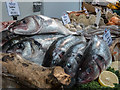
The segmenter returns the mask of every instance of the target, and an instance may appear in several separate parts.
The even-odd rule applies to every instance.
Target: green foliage
[[[79,90],[81,88],[90,88],[88,89],[92,88],[95,89],[102,88],[102,86],[96,81],[92,81],[86,84],[82,84],[78,86]]]

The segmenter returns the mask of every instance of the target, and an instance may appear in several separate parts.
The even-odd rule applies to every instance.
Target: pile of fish
[[[74,32],[78,32],[82,33],[80,32],[84,33],[84,36],[88,38],[89,39],[90,39],[92,35],[97,35],[101,37],[102,37],[102,36],[104,33],[105,28],[109,29],[112,36],[114,38],[120,37],[120,27],[119,27],[120,25],[118,24],[120,21],[120,16],[115,13],[116,14],[112,14],[112,13],[108,11],[105,13],[101,14],[100,23],[99,21],[98,28],[95,24],[97,17],[97,16],[93,14],[92,14],[79,13],[81,14],[75,13],[80,11],[73,12],[75,11],[72,12],[68,14],[71,22],[67,24],[65,24],[65,27],[69,29],[70,31]]]
[[[2,50],[1,52],[8,53],[16,53],[20,55],[24,58],[30,61],[43,66],[48,67],[56,66],[60,66],[64,68],[65,72],[71,76],[73,82],[70,83],[77,84],[81,84],[89,82],[95,80],[100,75],[101,71],[102,71],[108,67],[109,67],[112,61],[112,57],[109,48],[105,42],[99,37],[95,35],[94,35],[89,39],[91,40],[86,40],[84,34],[80,34],[76,32],[72,32],[70,31],[66,28],[58,21],[45,16],[39,15],[35,15],[33,16],[29,16],[15,22],[9,26],[8,30],[3,31],[0,33],[2,36],[2,41],[0,44],[0,46]]]

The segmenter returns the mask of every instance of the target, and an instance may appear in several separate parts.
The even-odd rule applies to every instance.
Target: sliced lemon
[[[118,77],[113,73],[109,71],[105,71],[101,72],[101,73],[98,80],[101,85],[104,86],[113,88],[114,87],[114,83],[118,83],[117,84],[119,83]]]
[[[112,63],[110,67],[115,69],[113,70],[119,70],[120,73],[120,61],[115,61],[113,62]]]

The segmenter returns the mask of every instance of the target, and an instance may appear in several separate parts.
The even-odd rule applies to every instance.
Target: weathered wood
[[[64,72],[64,69],[59,66],[46,68],[47,67],[40,66],[36,64],[22,58],[17,54],[5,54],[1,53],[0,56],[0,65],[1,63],[3,68],[2,72],[4,73],[8,73],[14,75],[19,81],[23,83],[27,83],[30,87],[43,88],[57,88],[61,86],[62,85],[69,85],[71,81],[70,76]]]

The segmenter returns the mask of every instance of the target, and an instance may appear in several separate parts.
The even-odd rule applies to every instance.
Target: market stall
[[[92,89],[92,88],[96,89],[100,88],[104,89],[115,88],[120,88],[120,66],[119,68],[120,60],[120,6],[120,2],[117,1],[116,3],[112,3],[108,2],[104,3],[82,2],[82,10],[74,11],[68,11],[60,18],[52,18],[42,15],[33,15],[27,16],[19,20],[8,21],[0,23],[0,34],[3,38],[0,38],[0,64],[2,64],[2,73],[1,75],[3,80],[2,85],[3,88],[39,88],[43,89],[48,88],[60,88],[64,89],[69,88],[75,89],[88,88]]]

